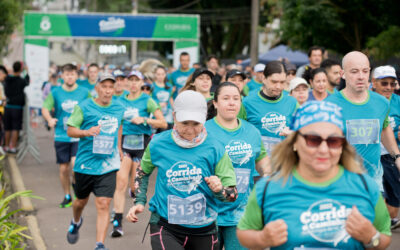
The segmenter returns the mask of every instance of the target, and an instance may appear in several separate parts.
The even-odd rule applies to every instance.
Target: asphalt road
[[[41,154],[42,164],[38,164],[32,156],[28,154],[19,166],[21,172],[27,189],[33,190],[35,195],[42,196],[45,200],[32,200],[36,210],[36,215],[39,225],[41,234],[48,249],[66,250],[77,249],[94,249],[95,245],[95,234],[96,212],[93,195],[91,197],[83,213],[84,221],[80,231],[80,240],[74,245],[68,244],[66,240],[66,234],[72,215],[72,208],[59,208],[58,205],[63,200],[63,195],[58,176],[58,168],[55,162],[55,154],[53,144],[52,133],[41,128],[33,129],[36,135],[38,146]],[[145,212],[139,216],[140,221],[134,225],[124,219],[123,226],[125,235],[120,238],[112,238],[108,235],[104,244],[111,249],[138,249],[143,250],[150,249],[149,232],[147,232],[143,245],[141,242],[150,214],[146,205]],[[391,247],[387,249],[396,250],[400,249],[400,228],[393,232]],[[155,172],[150,181],[149,190],[150,198],[154,191]],[[125,214],[132,204],[130,199],[127,195],[127,200],[125,208]],[[111,223],[107,232],[111,232]]]

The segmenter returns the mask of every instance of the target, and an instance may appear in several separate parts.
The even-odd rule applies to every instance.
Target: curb
[[[45,250],[47,249],[43,239],[41,235],[36,216],[32,215],[26,215],[26,220],[32,239],[34,245],[37,250]],[[15,156],[8,155],[7,158],[11,176],[13,189],[17,192],[20,191],[26,191],[22,176],[15,158]],[[34,207],[29,197],[19,197],[19,201],[21,209],[25,212],[34,212]]]

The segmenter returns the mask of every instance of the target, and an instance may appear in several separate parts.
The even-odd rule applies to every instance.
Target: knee
[[[98,210],[107,210],[107,211],[109,210],[109,206],[111,201],[111,198],[106,198],[102,197],[100,198],[96,198],[96,206]]]

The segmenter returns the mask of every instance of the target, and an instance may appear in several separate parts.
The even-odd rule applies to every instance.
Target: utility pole
[[[131,62],[132,64],[136,64],[137,62],[137,41],[136,39],[132,39],[131,42]],[[138,11],[139,0],[132,0],[132,13],[133,15],[137,15]]]
[[[259,21],[259,0],[252,0],[251,11],[251,41],[250,48],[251,64],[249,64],[253,67],[258,61],[258,33],[257,29]]]

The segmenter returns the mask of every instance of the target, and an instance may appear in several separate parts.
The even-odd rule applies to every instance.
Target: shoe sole
[[[400,223],[398,223],[396,224],[392,226],[391,225],[391,230],[394,230],[400,228]]]
[[[68,232],[67,235],[67,240],[69,244],[75,244],[79,239],[79,232],[75,235],[73,235]]]
[[[67,208],[72,206],[72,202],[69,203],[65,205],[59,205],[60,208]]]
[[[122,237],[123,236],[123,232],[118,232],[120,231],[113,230],[111,233],[111,237],[115,238]]]

